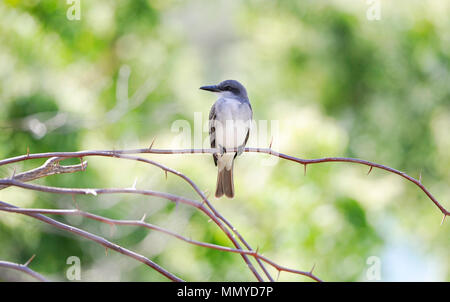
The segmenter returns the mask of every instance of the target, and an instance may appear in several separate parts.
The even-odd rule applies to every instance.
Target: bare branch
[[[102,194],[113,194],[122,193],[146,195],[158,197],[166,199],[176,203],[180,202],[197,208],[207,215],[211,219],[213,220],[238,249],[242,249],[237,241],[226,227],[222,223],[219,218],[207,209],[202,203],[179,196],[167,193],[148,190],[142,190],[126,188],[124,189],[111,188],[105,189],[95,189],[89,188],[85,189],[75,188],[61,188],[45,186],[20,182],[12,179],[0,179],[0,185],[5,185],[21,187],[22,188],[37,191],[60,194],[84,195],[91,194],[95,196]],[[250,269],[260,282],[263,280],[246,255],[242,254],[243,257]]]
[[[119,154],[204,154],[212,154],[220,151],[216,149],[152,149],[146,148],[144,149],[110,150],[96,150],[72,152],[56,152],[29,154],[0,160],[0,166],[25,160],[41,158],[58,157],[64,157],[68,158],[84,156],[99,156],[114,157]],[[314,159],[304,159],[277,152],[269,148],[245,148],[244,151],[254,153],[264,153],[301,164],[316,164],[328,162],[343,162],[354,163],[376,168],[396,174],[404,178],[418,186],[433,202],[445,216],[449,216],[450,212],[443,207],[427,188],[421,184],[418,180],[405,173],[390,167],[364,160],[344,157],[330,157]],[[237,150],[227,150],[231,152],[236,152]]]
[[[40,274],[34,271],[28,267],[28,262],[25,264],[19,264],[11,262],[5,261],[0,261],[0,267],[2,267],[17,270],[29,275],[38,280],[43,282],[47,282],[50,281]]]
[[[252,250],[251,246],[249,245],[233,225],[229,222],[215,209],[210,201],[203,191],[188,177],[184,174],[180,172],[156,162],[140,157],[132,156],[124,154],[115,154],[115,157],[125,159],[138,161],[153,165],[158,167],[164,170],[166,178],[167,180],[167,173],[169,172],[181,178],[189,184],[201,198],[203,201],[213,213],[217,217],[226,224],[245,246],[248,250]],[[261,277],[257,272],[253,265],[246,256],[247,255],[242,254],[242,256],[249,267],[259,281],[263,281]],[[255,259],[269,280],[273,282],[273,279],[260,260],[257,258]],[[237,249],[242,249],[238,242],[231,235],[231,237],[227,235]],[[223,229],[225,227],[218,225]]]
[[[150,160],[139,157],[126,155],[129,154],[191,154],[204,153],[211,154],[219,151],[215,149],[181,149],[177,150],[167,149],[155,149],[151,148],[140,149],[120,150],[97,150],[73,152],[56,152],[31,154],[27,151],[26,155],[0,160],[0,166],[25,160],[41,158],[59,157],[68,158],[91,156],[99,156],[120,158],[139,161],[154,165],[164,170],[166,176],[168,172],[176,175],[188,182],[201,198],[203,202],[200,204],[194,201],[169,194],[160,192],[140,190],[115,189],[69,189],[69,191],[63,192],[66,189],[58,188],[57,192],[50,190],[53,193],[88,194],[123,193],[134,193],[147,195],[158,196],[176,202],[183,200],[187,203],[200,209],[216,223],[233,243],[238,250],[242,250],[239,244],[229,232],[227,227],[236,234],[239,239],[248,249],[251,253],[251,248],[241,235],[237,231],[226,219],[217,212],[209,201],[207,196],[198,187],[193,181],[182,173]],[[276,152],[270,148],[245,148],[244,152],[249,152],[264,153],[304,165],[305,173],[307,164],[315,164],[329,162],[347,162],[365,165],[370,167],[368,174],[372,171],[373,167],[387,171],[398,175],[417,185],[432,201],[444,215],[443,220],[449,215],[449,211],[445,209],[420,181],[405,173],[387,166],[363,160],[343,157],[331,157],[315,159],[303,159]],[[15,185],[25,188],[30,185],[19,183],[14,183],[15,179],[4,179],[0,181],[0,186],[11,185]],[[251,270],[260,282],[262,279],[249,260],[246,256],[247,253],[240,253]],[[263,258],[254,256],[270,281],[274,281],[260,261]],[[40,185],[40,188],[35,187],[27,189],[40,190],[44,187]],[[211,212],[202,205],[207,205]],[[278,269],[280,270],[291,271],[290,269]],[[41,191],[47,192],[47,188]],[[80,190],[74,192],[70,190]]]
[[[303,159],[299,158],[276,152],[270,149],[246,148],[245,152],[251,152],[264,153],[279,157],[288,160],[302,164],[317,164],[327,162],[343,162],[354,163],[368,166],[370,167],[369,174],[373,167],[393,173],[398,175],[404,178],[418,186],[432,201],[439,209],[442,213],[446,216],[450,215],[450,212],[438,202],[438,201],[428,190],[420,181],[410,176],[405,173],[390,167],[383,165],[364,160],[352,158],[340,157],[330,157],[315,159]]]
[[[180,278],[176,276],[172,273],[163,268],[149,259],[139,254],[109,241],[99,236],[80,229],[57,221],[41,214],[29,213],[23,213],[23,214],[37,219],[42,221],[55,227],[75,234],[95,242],[103,246],[108,249],[108,248],[135,259],[143,263],[157,271],[169,279],[173,281],[185,281]],[[16,207],[10,204],[0,201],[0,208],[3,209],[3,207],[16,208]],[[26,265],[22,267],[27,268]]]
[[[221,220],[236,234],[241,242],[251,251],[251,247],[230,223],[214,209],[212,205],[208,199],[205,195],[192,180],[183,174],[175,170],[153,161],[148,160],[140,157],[130,156],[124,154],[120,151],[113,150],[110,152],[103,152],[100,154],[90,154],[86,155],[78,153],[75,157],[79,157],[80,159],[84,156],[101,156],[114,157],[138,161],[153,165],[158,167],[164,170],[165,175],[167,180],[167,173],[169,172],[182,178],[189,183],[213,212]],[[263,281],[263,280],[250,261],[246,255],[242,255],[245,261],[252,272],[259,281]],[[258,263],[270,281],[273,281],[273,279],[265,268],[263,264],[257,259]],[[226,234],[229,238],[237,248],[242,249],[238,242],[234,238],[231,234]],[[225,226],[221,225],[220,221],[216,221],[216,224],[218,224],[224,232],[229,233]],[[97,195],[96,191],[94,190],[87,189],[84,194],[90,194]],[[71,158],[69,157],[55,157],[55,159],[61,160],[65,158]],[[82,170],[84,166],[82,162],[81,168]],[[26,158],[30,158],[29,153]],[[3,185],[4,188],[8,186]],[[47,161],[48,163],[52,158]],[[0,183],[0,189],[2,186]]]
[[[220,151],[216,149],[150,149],[146,148],[144,149],[114,150],[116,151],[109,150],[66,152],[56,152],[29,154],[6,159],[0,161],[0,166],[25,160],[32,159],[55,157],[53,156],[72,158],[72,157],[89,156],[102,156],[113,157],[118,154],[138,154],[142,153],[155,154],[212,154]],[[418,180],[410,176],[405,173],[390,167],[364,160],[344,157],[330,157],[314,159],[303,159],[277,152],[269,148],[245,148],[244,152],[264,153],[301,164],[315,164],[327,162],[346,162],[359,164],[368,166],[372,168],[375,167],[398,175],[417,185],[433,202],[445,216],[449,216],[450,212],[443,207],[427,188],[421,184]],[[231,151],[238,151],[236,150],[228,150]]]
[[[99,150],[71,152],[56,152],[29,154],[0,160],[0,166],[25,160],[31,159],[55,157],[64,157],[68,158],[84,156],[102,156],[113,157],[118,154],[138,154],[142,153],[155,154],[212,154],[220,151],[216,149],[152,149],[146,148],[144,149],[112,150]],[[445,216],[450,215],[450,212],[444,208],[430,192],[416,179],[410,176],[405,173],[390,167],[364,160],[344,157],[330,157],[314,159],[302,159],[277,152],[269,148],[245,148],[244,152],[266,153],[284,159],[302,164],[315,164],[327,162],[346,162],[359,164],[377,168],[396,174],[404,178],[418,186],[433,202]],[[228,150],[234,152],[238,150]]]
[[[320,282],[321,280],[317,277],[313,275],[315,264],[309,272],[291,269],[279,265],[258,253],[259,249],[257,247],[256,251],[250,251],[232,248],[214,244],[193,240],[172,231],[166,229],[143,221],[144,217],[140,220],[122,220],[112,219],[76,209],[67,210],[49,209],[36,209],[20,208],[4,207],[0,206],[0,211],[12,212],[22,214],[32,214],[37,213],[41,214],[62,215],[76,215],[81,216],[104,223],[111,225],[139,226],[160,232],[194,245],[222,251],[253,256],[269,264],[279,271],[284,271],[309,277],[312,279]]]
[[[18,174],[14,173],[11,178],[22,182],[26,182],[52,175],[66,173],[72,173],[85,170],[87,166],[87,161],[82,162],[76,165],[59,165],[60,161],[66,159],[65,157],[51,157],[41,166],[37,168]],[[0,185],[0,190],[9,187],[4,185]]]

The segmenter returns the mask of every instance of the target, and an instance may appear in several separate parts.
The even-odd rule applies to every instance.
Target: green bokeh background
[[[274,136],[274,146],[281,152],[304,158],[331,156],[356,157],[391,166],[419,178],[445,207],[450,208],[450,25],[448,1],[381,0],[381,20],[367,20],[369,5],[364,1],[337,0],[333,1],[273,1],[81,0],[81,19],[71,21],[65,16],[70,5],[58,0],[8,0],[0,2],[0,158],[40,152],[98,149],[144,148],[156,137],[155,148],[189,147],[194,141],[179,143],[176,124],[186,120],[194,131],[202,131],[201,141],[207,141],[207,132],[193,126],[196,112],[204,122],[215,97],[197,88],[231,78],[241,81],[248,89],[256,120],[276,121],[267,138],[252,137],[249,146],[267,147]],[[232,200],[211,198],[214,205],[233,224],[253,247],[281,265],[308,271],[315,263],[315,273],[325,281],[367,281],[371,255],[380,261],[382,281],[450,281],[450,222],[440,225],[442,214],[419,188],[397,176],[375,169],[367,177],[367,167],[342,163],[311,165],[304,176],[303,166],[253,153],[244,153],[235,164],[236,197]],[[103,247],[19,214],[0,213],[0,259],[20,263],[37,254],[30,267],[53,280],[66,280],[67,257],[80,257],[82,281],[167,281],[162,276],[141,263],[111,251],[106,254]],[[240,256],[194,246],[142,228],[121,226],[112,232],[109,226],[77,217],[54,217],[59,220],[90,231],[144,255],[180,277],[190,281],[251,281],[255,280]],[[76,196],[77,205],[83,210],[117,219],[140,219],[145,212],[146,220],[197,240],[231,246],[221,231],[197,210],[156,198],[130,195]],[[166,181],[163,171],[141,163],[91,157],[87,171],[74,174],[53,176],[35,181],[40,184],[63,187],[131,187],[136,180],[137,188],[163,191],[198,199],[190,186],[171,174]],[[214,191],[216,170],[209,155],[144,155],[189,175],[202,190]],[[73,208],[72,197],[8,188],[0,191],[0,200],[22,207]],[[0,167],[0,178],[41,165],[45,160],[35,160]],[[0,280],[30,280],[21,274],[0,268]],[[305,281],[309,279],[282,272],[279,281]]]

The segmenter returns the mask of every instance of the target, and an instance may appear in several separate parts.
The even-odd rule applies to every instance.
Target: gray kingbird
[[[205,86],[200,87],[200,89],[217,93],[219,97],[210,110],[209,119],[209,131],[211,148],[215,148],[219,149],[219,153],[213,154],[214,163],[218,168],[217,182],[215,196],[218,198],[225,195],[230,198],[234,197],[233,171],[234,159],[243,152],[249,136],[252,118],[252,110],[246,90],[242,84],[234,80],[226,80],[217,85]]]

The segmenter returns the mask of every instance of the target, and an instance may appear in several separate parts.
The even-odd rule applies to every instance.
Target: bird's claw
[[[241,155],[244,151],[245,149],[245,145],[242,145],[238,147],[237,150],[237,156]]]
[[[221,156],[223,156],[226,152],[226,148],[220,145],[219,145],[217,149],[219,150],[218,154]]]

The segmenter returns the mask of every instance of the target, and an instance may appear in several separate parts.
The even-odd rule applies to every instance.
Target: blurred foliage
[[[241,81],[248,89],[256,120],[279,121],[274,143],[281,152],[307,158],[327,156],[350,156],[374,161],[402,170],[414,177],[421,175],[424,184],[448,209],[450,192],[450,47],[450,4],[446,1],[381,1],[381,21],[368,21],[366,1],[270,1],[259,0],[235,1],[117,0],[81,1],[81,19],[70,21],[65,15],[70,5],[58,0],[4,0],[0,5],[0,158],[40,152],[147,147],[156,136],[155,148],[189,147],[173,143],[177,134],[174,121],[185,120],[194,126],[194,112],[200,112],[204,122],[215,97],[198,90],[199,86],[231,78]],[[228,218],[252,246],[280,264],[307,271],[315,264],[315,273],[326,281],[367,281],[368,256],[380,257],[383,281],[430,280],[450,281],[449,241],[450,223],[439,226],[440,212],[417,187],[396,176],[374,169],[368,177],[366,167],[334,163],[309,166],[305,177],[302,166],[256,154],[245,154],[237,160],[235,169],[236,197],[232,200],[212,200],[219,211]],[[82,280],[166,281],[163,277],[140,263],[112,252],[106,254],[102,247],[20,215],[0,213],[0,259],[23,263],[33,254],[38,255],[30,267],[54,280],[65,280],[66,257],[79,256],[82,264]],[[113,232],[109,226],[71,216],[56,219],[86,229],[143,254],[179,276],[191,281],[254,280],[239,255],[192,246],[161,234],[134,227],[117,227]],[[202,214],[184,205],[175,206],[157,197],[125,196],[76,196],[77,205],[83,210],[118,219],[140,219],[145,212],[149,221],[197,240],[231,246],[222,232]],[[197,198],[193,191],[180,179],[139,163],[92,157],[86,172],[54,176],[35,181],[42,184],[65,187],[130,187],[136,179],[137,186]],[[187,174],[204,190],[214,191],[216,170],[209,155],[171,155],[149,157]],[[72,198],[9,188],[0,191],[0,200],[26,207],[74,208]],[[0,178],[38,166],[43,159],[0,167]],[[0,270],[0,280],[19,279],[24,276]],[[280,281],[297,281],[305,278],[281,272]],[[271,140],[256,140],[254,133],[250,145],[266,147]],[[207,132],[203,130],[201,140],[208,141]]]

